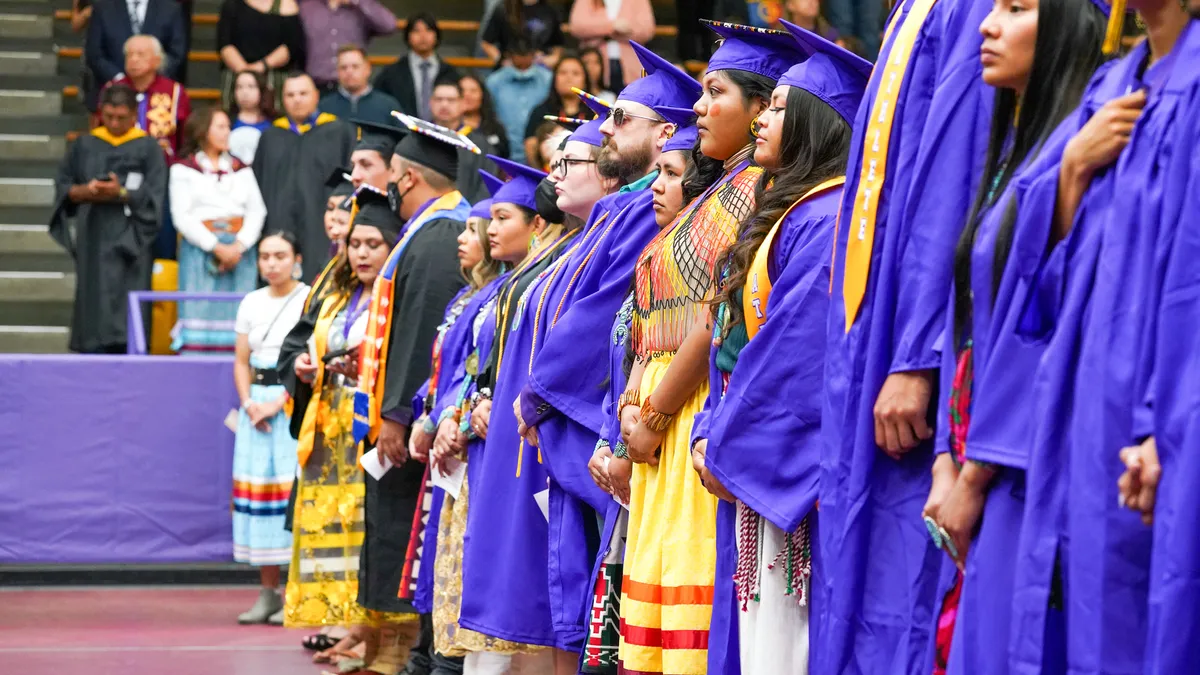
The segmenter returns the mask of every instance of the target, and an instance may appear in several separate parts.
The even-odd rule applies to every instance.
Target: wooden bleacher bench
[[[443,61],[458,68],[491,68],[494,64],[490,59],[473,57],[445,57]],[[220,61],[217,51],[190,51],[188,57],[189,62],[204,63],[212,63]],[[77,47],[59,47],[57,53],[60,58],[80,58],[82,54],[82,49]],[[371,56],[369,60],[373,66],[386,66],[398,60],[399,56]]]
[[[441,30],[449,32],[477,32],[480,28],[480,22],[476,21],[450,20],[442,20],[437,23]],[[200,13],[193,16],[193,25],[216,25],[218,21],[218,14],[211,14]],[[657,26],[655,32],[656,37],[675,37],[677,33],[677,26]],[[70,10],[55,10],[55,20],[70,21]],[[406,27],[406,21],[400,18],[397,22],[397,29],[402,30]],[[569,32],[568,24],[563,24],[561,29],[565,32]]]

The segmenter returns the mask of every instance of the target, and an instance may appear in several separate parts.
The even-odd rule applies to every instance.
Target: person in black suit
[[[86,60],[96,91],[90,92],[87,101],[89,110],[94,111],[98,89],[121,73],[124,67],[124,47],[127,40],[135,34],[151,35],[158,39],[164,50],[163,74],[176,81],[187,58],[188,40],[180,7],[176,0],[95,0],[85,42]]]
[[[444,79],[459,80],[457,70],[440,59],[436,52],[441,40],[441,33],[434,16],[427,12],[419,12],[408,19],[404,30],[409,52],[394,63],[383,69],[376,78],[374,88],[389,94],[399,102],[404,112],[415,115],[427,120],[432,118],[429,103],[435,83]]]

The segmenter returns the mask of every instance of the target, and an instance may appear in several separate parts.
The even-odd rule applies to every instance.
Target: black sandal
[[[311,651],[319,652],[328,650],[335,646],[339,641],[326,634],[319,633],[305,637],[301,643],[304,648]]]

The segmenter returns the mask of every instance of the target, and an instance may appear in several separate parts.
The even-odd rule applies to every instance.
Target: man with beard
[[[326,265],[328,242],[323,225],[326,197],[325,182],[334,170],[346,164],[355,141],[354,128],[334,116],[317,112],[318,94],[312,79],[304,73],[290,75],[284,83],[282,92],[285,114],[263,131],[253,164],[253,169],[268,212],[264,232],[281,230],[293,233],[306,253],[302,278],[309,284]]]
[[[576,248],[546,293],[545,311],[539,318],[546,335],[539,338],[528,385],[518,400],[518,415],[527,442],[538,446],[550,473],[550,583],[561,591],[550,597],[558,649],[578,655],[588,635],[588,619],[583,610],[596,582],[592,573],[598,554],[609,548],[594,529],[600,514],[609,514],[606,532],[610,537],[619,514],[608,509],[613,499],[596,486],[587,470],[594,452],[613,453],[596,448],[604,419],[604,399],[609,372],[607,359],[578,359],[578,354],[606,354],[613,319],[629,289],[635,263],[647,243],[659,232],[649,186],[657,176],[653,165],[680,123],[691,118],[690,108],[701,95],[699,82],[641,45],[631,42],[647,75],[625,87],[609,111],[588,96],[583,98],[601,116],[608,114],[598,130],[605,138],[596,166],[601,176],[619,179],[626,187],[598,202]]]

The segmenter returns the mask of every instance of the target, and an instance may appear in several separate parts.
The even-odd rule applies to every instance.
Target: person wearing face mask
[[[279,374],[284,385],[296,403],[293,419],[300,418],[297,450],[300,468],[293,522],[293,547],[285,598],[284,625],[312,627],[379,623],[380,618],[357,601],[362,580],[359,561],[364,552],[361,539],[335,536],[345,532],[361,532],[365,525],[364,473],[358,469],[359,445],[353,434],[353,403],[361,370],[356,354],[366,332],[371,288],[375,283],[400,232],[401,224],[389,207],[385,194],[365,187],[356,193],[356,218],[347,238],[346,255],[340,258],[312,321],[303,316],[288,337],[301,336],[308,347],[297,355],[281,351]]]
[[[252,165],[267,211],[266,228],[271,231],[280,230],[292,232],[307,253],[302,278],[310,283],[330,260],[326,256],[327,240],[321,224],[325,205],[324,183],[332,171],[347,164],[355,143],[355,129],[332,115],[317,112],[317,90],[310,77],[300,72],[284,80],[282,95],[285,114],[262,132]]]
[[[940,370],[938,428],[949,430],[939,436],[932,485],[924,512],[932,538],[949,556],[942,578],[934,673],[1009,673],[1008,660],[996,658],[995,645],[1009,643],[1016,547],[1020,536],[1033,409],[1033,371],[1045,345],[1016,338],[1012,323],[1026,303],[1027,285],[1019,277],[1044,257],[1047,237],[1024,225],[1031,203],[1021,197],[1022,186],[1062,152],[1047,140],[1078,105],[1093,74],[1104,60],[1102,49],[1108,6],[1086,0],[1014,0],[998,3],[980,26],[983,82],[996,90],[984,176],[955,251],[953,279],[942,337],[943,362]],[[1054,611],[1052,621],[1062,621],[1062,613]]]
[[[1194,400],[1183,395],[1195,341],[1162,331],[1187,325],[1194,290],[1194,263],[1178,257],[1188,251],[1196,180],[1193,93],[1200,82],[1200,26],[1177,1],[1148,0],[1128,3],[1146,26],[1148,36],[1124,57],[1094,75],[1077,110],[1060,125],[1042,153],[1050,162],[1017,187],[1031,213],[1018,221],[1013,250],[1025,235],[1050,251],[1021,277],[1035,286],[1015,328],[1021,338],[1046,343],[1039,361],[1019,373],[1036,381],[1028,441],[1017,446],[1027,450],[1024,515],[1012,584],[1018,592],[1012,626],[1028,627],[1035,637],[1014,634],[1012,661],[1025,668],[1064,662],[1075,672],[1189,672],[1195,668],[1195,650],[1179,636],[1191,633],[1195,615],[1185,560],[1193,554],[1194,538],[1176,528],[1195,521],[1177,483],[1162,510],[1154,511],[1153,486],[1186,456],[1179,426],[1194,410]],[[1123,11],[1112,11],[1105,48],[1110,54],[1117,48]],[[1058,579],[1063,590],[1064,629],[1053,634]],[[972,530],[947,521],[946,528],[955,542]],[[966,441],[984,431],[972,418]]]
[[[514,467],[522,450],[510,408],[516,393],[510,381],[527,372],[532,327],[524,313],[536,285],[573,244],[576,233],[547,221],[538,209],[537,188],[547,174],[494,156],[494,162],[512,178],[504,183],[488,182],[492,191],[491,220],[487,233],[491,257],[513,267],[500,284],[494,304],[482,321],[475,354],[476,374],[470,382],[460,428],[467,436],[467,477],[471,504],[467,510],[461,562],[461,590],[452,635],[452,648],[466,655],[464,673],[502,673],[529,667],[548,673],[553,659],[545,647],[550,644],[545,579],[546,524],[532,496],[545,488],[545,473],[532,455],[514,481]],[[514,563],[541,552],[541,566],[519,567]],[[434,448],[434,462],[442,462],[452,454],[447,448]],[[540,634],[520,630],[531,623],[540,629]],[[530,545],[540,528],[541,547]],[[495,625],[497,615],[506,623],[502,631]],[[500,412],[493,417],[493,397]],[[530,615],[513,621],[510,614]],[[530,611],[513,612],[517,606]]]
[[[361,373],[355,401],[354,437],[394,465],[379,478],[367,474],[365,507],[367,523],[359,577],[358,602],[380,616],[380,647],[373,669],[405,666],[417,623],[411,584],[404,574],[406,555],[423,489],[424,466],[408,459],[408,437],[414,418],[411,400],[430,375],[430,356],[445,309],[464,283],[454,249],[471,206],[454,187],[459,148],[475,149],[468,139],[453,131],[397,112],[396,117],[407,132],[393,150],[388,195],[392,207],[405,222],[400,237],[382,269],[370,298],[370,316],[359,356]]]
[[[174,225],[181,235],[179,290],[200,293],[227,292],[248,292],[256,288],[255,248],[267,214],[252,170],[229,153],[230,119],[221,109],[209,108],[196,113],[187,123],[183,159],[171,166],[169,186]],[[184,302],[179,305],[179,320],[175,328],[173,350],[186,354],[232,352],[234,345],[233,323],[237,309],[230,303]]]
[[[758,117],[755,162],[764,169],[755,193],[756,211],[740,226],[737,240],[726,252],[721,286],[713,306],[714,329],[709,361],[709,398],[693,429],[692,462],[706,489],[722,500],[717,511],[717,570],[709,644],[709,674],[760,673],[801,674],[810,672],[809,644],[819,627],[810,620],[816,516],[814,506],[820,461],[820,421],[829,267],[853,119],[871,70],[870,63],[799,27],[783,22],[807,58],[784,73],[772,94],[770,106]]]
[[[613,497],[603,508],[604,521],[596,559],[589,578],[591,586],[585,609],[588,614],[588,637],[580,664],[580,672],[589,675],[617,675],[618,669],[620,606],[626,533],[628,528],[629,479],[633,465],[623,450],[616,408],[633,364],[628,342],[635,296],[629,291],[617,312],[609,333],[608,352],[608,375],[602,406],[603,421],[592,457],[587,466],[591,478],[599,488]],[[683,177],[691,166],[692,152],[697,139],[694,113],[689,109],[680,109],[664,116],[677,126],[654,164],[657,174],[652,186],[654,219],[659,228],[670,226],[684,205]],[[614,456],[614,449],[623,456]]]

